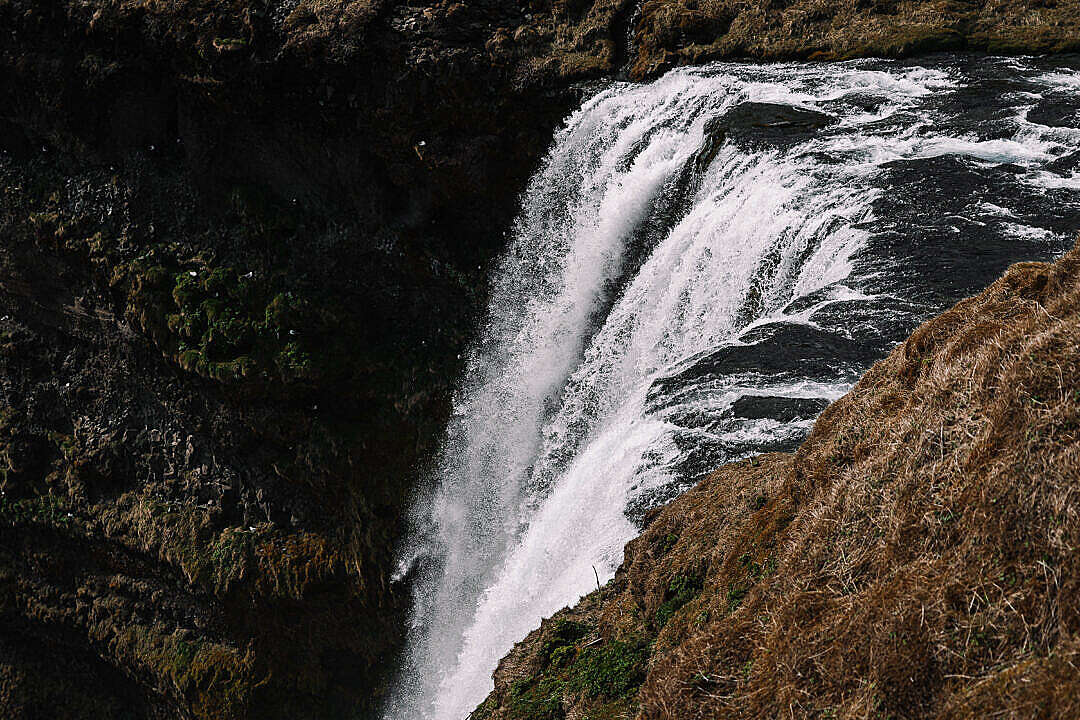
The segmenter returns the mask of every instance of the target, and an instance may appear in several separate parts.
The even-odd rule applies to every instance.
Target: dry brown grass
[[[725,467],[659,513],[643,535],[631,542],[614,583],[581,605],[600,637],[645,634],[657,638],[646,679],[638,695],[640,719],[817,717],[1080,718],[1080,400],[1080,248],[1052,265],[1029,263],[1015,266],[989,288],[922,326],[822,415],[805,444],[793,455],[772,455]],[[660,628],[656,613],[669,597],[673,577],[703,575],[703,590]],[[517,648],[499,670],[507,677],[527,663],[542,629]],[[582,711],[582,698],[565,698],[568,717]]]
[[[613,74],[625,65],[634,79],[652,78],[673,67],[726,58],[778,59],[840,59],[871,56],[897,57],[942,50],[969,50],[996,53],[1080,52],[1080,4],[1073,0],[766,0],[532,0],[518,6],[486,6],[455,0],[436,0],[404,6],[382,0],[301,0],[282,23],[277,43],[306,59],[364,57],[364,48],[374,48],[390,27],[379,21],[402,7],[413,20],[395,40],[413,49],[413,60],[466,50],[476,62],[508,68],[524,83],[568,82]],[[148,14],[185,44],[193,43],[204,57],[244,53],[265,6],[252,0],[152,0],[126,0],[122,2],[61,0],[73,14],[84,16],[90,30],[125,26]]]
[[[681,535],[698,536],[699,523],[684,526],[678,516],[692,502],[707,516],[739,509],[732,489],[748,484],[771,498],[762,509],[714,525],[706,589],[697,604],[714,610],[731,583],[750,585],[744,602],[732,613],[714,612],[708,622],[671,629],[670,652],[659,654],[641,694],[644,718],[785,715],[981,717],[989,707],[1005,716],[1080,717],[1080,671],[1076,667],[1080,567],[1075,552],[1080,533],[1080,253],[1075,251],[1055,265],[1019,264],[981,295],[967,300],[920,328],[819,419],[810,438],[793,458],[775,458],[757,468],[723,469],[693,495],[674,504],[629,551],[636,560],[650,537],[678,524]],[[738,558],[775,553],[776,569],[755,581]],[[629,575],[646,575],[647,559],[630,562]],[[700,537],[688,551],[702,558]],[[681,540],[671,554],[683,556]]]
[[[646,0],[635,28],[637,53],[631,71],[635,77],[651,77],[672,66],[728,57],[837,59],[868,56],[904,56],[928,51],[965,49],[995,52],[1055,52],[1080,49],[1080,5],[1070,0],[1003,1],[980,3],[955,0],[777,0],[749,3],[738,0]]]

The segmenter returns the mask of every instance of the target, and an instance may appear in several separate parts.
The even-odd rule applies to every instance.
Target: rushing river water
[[[868,61],[841,64],[719,65],[674,71],[649,85],[613,84],[587,101],[566,123],[526,191],[508,248],[492,277],[488,313],[457,393],[454,414],[428,491],[416,501],[398,580],[412,582],[415,603],[408,648],[386,720],[461,720],[486,697],[497,661],[545,617],[610,578],[645,511],[673,497],[722,462],[797,444],[827,402],[843,394],[868,366],[927,316],[981,288],[1017,260],[1049,258],[1066,250],[1080,222],[1080,61],[943,57],[922,64]]]

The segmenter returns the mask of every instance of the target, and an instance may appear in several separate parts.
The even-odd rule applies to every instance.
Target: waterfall
[[[825,403],[843,394],[865,368],[927,315],[979,287],[1014,260],[1049,257],[1065,248],[1076,225],[1080,135],[1075,121],[1051,122],[1038,108],[1080,107],[1080,73],[1034,60],[942,58],[930,66],[869,61],[830,65],[718,65],[674,71],[649,85],[614,83],[584,103],[566,122],[525,192],[508,248],[491,277],[489,308],[462,378],[430,491],[416,500],[399,576],[415,588],[408,651],[386,719],[460,720],[485,698],[496,662],[546,616],[611,577],[647,509],[666,501],[724,461],[798,444]]]

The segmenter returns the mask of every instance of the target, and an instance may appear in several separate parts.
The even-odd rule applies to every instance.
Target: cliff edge
[[[1077,559],[1080,506],[1080,248],[1053,264],[1017,264],[989,288],[925,324],[869,371],[851,392],[824,411],[806,442],[793,454],[773,454],[726,466],[660,511],[626,548],[625,559],[612,582],[546,621],[503,660],[495,673],[496,689],[470,718],[708,718],[813,717],[1072,718],[1080,714],[1080,563]]]

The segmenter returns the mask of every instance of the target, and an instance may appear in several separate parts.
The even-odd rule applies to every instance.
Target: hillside
[[[646,532],[627,545],[625,560],[611,583],[546,621],[503,660],[496,673],[496,689],[471,718],[700,718],[821,717],[1074,718],[1080,713],[1080,563],[1077,559],[1080,469],[1080,248],[1053,264],[1018,264],[982,293],[929,321],[870,370],[851,392],[824,411],[806,442],[793,454],[773,454],[726,466],[650,518]]]

